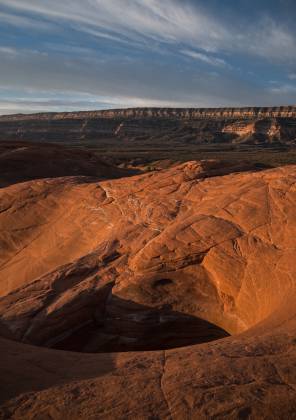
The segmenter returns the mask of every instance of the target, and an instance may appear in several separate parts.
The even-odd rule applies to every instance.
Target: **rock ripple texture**
[[[1,386],[1,418],[28,419],[115,419],[197,419],[294,419],[296,410],[296,262],[296,165],[258,172],[224,174],[215,162],[189,162],[172,168],[127,178],[97,182],[81,177],[67,177],[30,181],[9,186],[0,190],[1,263],[0,304],[1,359],[0,364]]]

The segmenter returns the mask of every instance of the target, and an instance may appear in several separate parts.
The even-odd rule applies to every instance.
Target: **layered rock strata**
[[[215,109],[157,108],[138,108],[115,110],[59,113],[46,113],[26,115],[21,114],[5,116],[0,116],[0,140],[27,140],[65,142],[82,141],[109,142],[134,141],[167,144],[177,142],[181,143],[226,142],[271,143],[294,143],[296,138],[296,107],[258,108],[219,108]]]

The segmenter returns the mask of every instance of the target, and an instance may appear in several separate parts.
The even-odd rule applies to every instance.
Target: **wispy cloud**
[[[0,54],[2,54],[10,56],[14,56],[18,54],[20,52],[16,49],[11,47],[4,46],[0,46]]]
[[[295,102],[294,80],[296,80],[296,30],[275,14],[259,9],[251,16],[245,17],[242,13],[234,16],[232,9],[243,2],[233,0],[215,8],[209,6],[219,2],[195,0],[0,0],[1,43],[0,48],[1,83],[9,88],[19,90],[14,99],[0,92],[0,105],[6,109],[17,107],[17,103],[27,111],[46,108],[51,109],[95,108],[103,104],[107,106],[209,106],[261,105],[286,104]],[[27,89],[36,89],[35,98],[22,97],[21,92]],[[60,92],[55,100],[49,97],[51,91]],[[265,86],[268,79],[276,81],[269,88]],[[65,98],[63,91],[73,94],[73,98]],[[91,95],[96,97],[80,99],[82,94]],[[47,90],[48,100],[40,94]],[[220,13],[228,8],[228,13]],[[256,0],[249,0],[254,5]]]
[[[234,51],[272,59],[284,60],[296,56],[296,40],[294,34],[288,31],[286,27],[277,23],[270,17],[260,16],[253,22],[232,22],[231,26],[220,18],[206,11],[195,3],[194,5],[188,1],[166,0],[86,0],[82,1],[78,0],[21,0],[1,0],[1,4],[12,10],[17,14],[15,24],[21,15],[25,13],[35,17],[40,16],[50,22],[55,22],[63,21],[84,32],[119,42],[128,41],[139,42],[148,47],[147,40],[171,44],[183,44],[191,48],[196,47],[207,52]]]
[[[270,88],[267,90],[270,92],[277,95],[290,94],[295,94],[296,92],[296,85],[288,84],[277,84],[277,85]]]
[[[257,29],[253,31],[253,36],[250,35],[243,37],[243,42],[242,46],[248,51],[253,54],[271,60],[278,60],[288,62],[295,62],[296,54],[296,38],[294,33],[288,31],[283,24],[276,23],[272,18],[265,18],[261,20],[260,25]],[[249,45],[245,45],[248,40]]]
[[[1,22],[6,25],[12,25],[19,28],[23,28],[33,30],[37,30],[42,32],[45,31],[51,31],[56,30],[56,25],[53,24],[48,22],[37,20],[39,19],[34,19],[29,17],[23,16],[13,13],[1,12],[0,10],[0,22]]]
[[[41,51],[34,49],[20,48],[16,48],[8,46],[1,46],[0,44],[0,56],[2,56],[3,60],[5,57],[16,58],[21,57],[28,58],[28,56],[33,55],[48,56],[47,52]]]
[[[100,0],[95,1],[66,0],[62,2],[55,0],[2,0],[2,4],[14,10],[17,14],[26,13],[42,16],[48,20],[62,20],[79,27],[83,31],[89,32],[93,31],[96,35],[118,39],[123,36],[128,39],[139,40],[152,39],[159,42],[175,43],[180,41],[185,42],[196,40],[200,42],[202,48],[206,50],[216,50],[217,41],[227,35],[226,31],[217,21],[192,7],[189,3],[170,0],[159,1],[153,0]]]
[[[194,59],[199,60],[211,65],[216,66],[222,67],[226,67],[227,65],[226,61],[223,59],[208,55],[204,53],[202,53],[190,50],[181,50],[181,53],[185,55]]]
[[[131,97],[119,97],[115,96],[111,97],[91,95],[81,95],[78,91],[75,95],[74,91],[70,97],[68,93],[61,93],[61,98],[48,99],[52,94],[52,92],[47,92],[48,97],[46,96],[46,92],[44,92],[45,96],[44,98],[17,97],[12,100],[3,98],[0,101],[0,114],[28,113],[37,112],[56,112],[80,110],[89,110],[109,108],[138,107],[148,107],[152,106],[163,107],[172,107],[177,106],[181,107],[188,106],[188,103],[180,101],[179,102],[163,100],[157,100],[145,98]]]

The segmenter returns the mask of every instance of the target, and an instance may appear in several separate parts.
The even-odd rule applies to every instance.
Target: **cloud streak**
[[[181,53],[185,55],[194,59],[199,60],[206,63],[211,65],[214,66],[222,67],[226,67],[227,65],[226,61],[223,59],[212,56],[202,53],[190,50],[181,50]]]
[[[0,12],[0,22],[2,22],[2,24],[16,26],[14,27],[19,27],[27,29],[41,31],[41,32],[46,31],[51,31],[56,29],[56,26],[47,22],[41,21],[12,13],[2,12],[4,11]]]
[[[231,27],[220,19],[199,6],[200,2],[194,5],[188,1],[164,0],[106,0],[66,0],[62,2],[58,0],[2,0],[0,3],[16,13],[15,24],[22,18],[26,24],[26,18],[19,16],[24,13],[32,14],[35,18],[39,16],[51,23],[65,22],[79,30],[101,37],[112,39],[119,42],[127,40],[137,42],[144,46],[148,47],[150,41],[172,44],[181,43],[190,47],[194,46],[208,52],[238,52],[273,59],[282,60],[291,59],[296,53],[296,40],[295,35],[287,30],[284,25],[276,23],[271,17],[261,16],[254,23],[247,22],[231,23]]]
[[[0,90],[0,112],[16,109],[31,110],[64,110],[76,108],[86,109],[119,106],[231,106],[292,104],[296,102],[294,84],[296,69],[296,30],[284,20],[273,14],[260,9],[251,17],[238,12],[238,6],[242,1],[229,0],[228,13],[221,13],[227,9],[215,0],[62,0],[1,0],[0,5],[1,38],[0,57],[1,84],[14,93],[9,96],[6,91]],[[26,92],[31,89],[36,92],[35,98],[29,97]],[[57,96],[53,101],[49,92],[57,92]],[[81,95],[92,95],[92,98],[81,99]],[[209,3],[221,6],[209,8]],[[271,87],[267,80],[276,81]],[[47,98],[41,95],[41,91],[46,91]]]

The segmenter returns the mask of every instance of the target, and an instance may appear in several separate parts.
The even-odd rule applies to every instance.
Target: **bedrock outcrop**
[[[1,209],[0,217],[1,237],[0,324],[1,342],[1,418],[131,418],[173,418],[282,419],[295,418],[296,402],[296,266],[295,262],[296,236],[296,165],[264,171],[226,174],[215,161],[205,162],[189,162],[171,168],[132,177],[100,182],[81,177],[65,177],[24,182],[0,189]]]
[[[291,106],[282,107],[218,108],[138,108],[111,110],[32,114],[28,115],[22,114],[0,116],[0,140],[23,140],[63,142],[81,142],[92,141],[100,143],[111,143],[120,144],[124,141],[154,144],[187,143],[205,143],[210,142],[262,144],[269,143],[275,143],[294,144],[296,140],[296,106]]]

